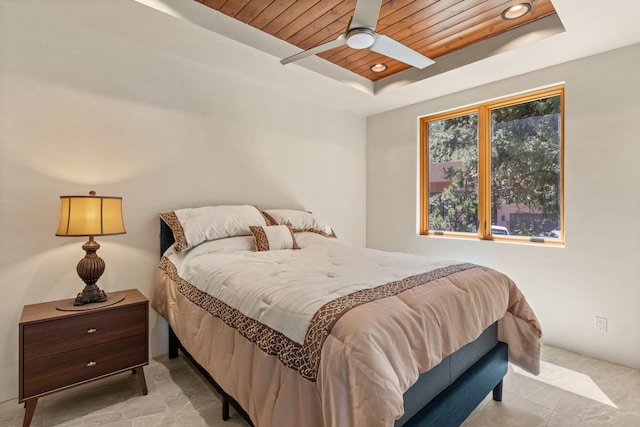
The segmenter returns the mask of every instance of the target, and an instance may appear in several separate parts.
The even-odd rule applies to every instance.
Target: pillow
[[[297,244],[290,225],[286,224],[287,225],[265,226],[251,226],[250,229],[254,237],[255,247],[257,251],[263,251],[287,249],[300,249]]]
[[[160,213],[160,217],[172,230],[175,240],[174,249],[178,252],[192,248],[204,242],[233,236],[251,235],[250,226],[257,226],[266,225],[265,219],[256,207],[249,205],[234,205],[226,206],[211,206],[196,208],[190,208]]]
[[[318,221],[313,215],[312,213],[306,211],[286,209],[270,209],[260,211],[268,224],[275,225],[290,224],[294,232],[311,231],[322,235],[326,237],[336,237],[335,233],[329,225]]]
[[[187,251],[183,251],[178,253],[172,244],[163,255],[167,257],[176,265],[184,259],[188,257],[196,257],[202,255],[243,252],[255,251],[255,245],[253,236],[235,236],[233,237],[225,238],[204,242],[197,246]],[[177,256],[181,257],[181,259],[173,258]]]

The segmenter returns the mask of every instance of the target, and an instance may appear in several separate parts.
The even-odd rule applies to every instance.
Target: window
[[[564,86],[558,86],[421,118],[421,234],[477,237],[481,239],[512,240],[559,243],[563,242],[563,114]]]

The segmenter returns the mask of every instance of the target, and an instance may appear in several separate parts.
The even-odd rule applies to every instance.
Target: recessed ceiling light
[[[373,72],[379,73],[380,72],[386,71],[388,67],[387,66],[386,64],[379,63],[371,66],[370,69]]]
[[[530,11],[532,7],[530,3],[521,3],[512,6],[503,11],[501,15],[503,19],[508,20],[512,20],[517,19],[525,15]]]

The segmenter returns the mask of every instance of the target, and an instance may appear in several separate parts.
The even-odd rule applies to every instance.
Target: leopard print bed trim
[[[253,235],[256,251],[268,251],[270,248],[269,241],[264,229],[260,226],[250,226],[250,230]]]
[[[369,289],[358,291],[330,301],[319,309],[312,319],[303,344],[299,344],[272,328],[250,318],[219,300],[201,291],[178,276],[175,266],[168,258],[163,257],[159,267],[176,283],[178,292],[190,301],[217,317],[236,330],[248,340],[256,345],[267,354],[276,356],[286,366],[299,372],[305,379],[315,382],[318,374],[322,347],[326,338],[337,321],[349,310],[365,303],[396,295],[404,291],[462,271],[477,267],[476,265],[467,263],[453,265],[392,282]]]
[[[278,225],[278,222],[270,215],[266,212],[262,210],[260,210],[260,212],[265,220],[268,226],[273,226]]]
[[[174,249],[179,252],[187,248],[187,243],[183,228],[177,216],[173,210],[169,212],[165,212],[158,214],[161,218],[172,230],[175,242]]]

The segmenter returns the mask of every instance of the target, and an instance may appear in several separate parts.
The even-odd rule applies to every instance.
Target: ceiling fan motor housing
[[[346,36],[347,40],[347,45],[354,49],[362,49],[371,47],[375,42],[376,38],[373,30],[366,28],[356,28],[349,30]]]

